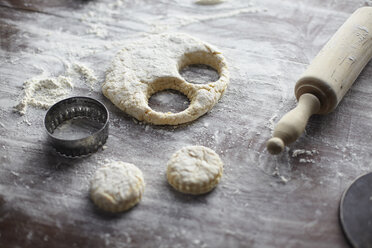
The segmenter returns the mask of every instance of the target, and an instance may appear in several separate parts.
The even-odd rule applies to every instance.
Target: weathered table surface
[[[338,221],[338,210],[341,194],[356,177],[371,170],[372,88],[372,65],[368,65],[336,111],[329,115],[312,117],[304,135],[281,156],[273,157],[266,152],[265,143],[271,134],[273,123],[295,105],[293,90],[296,80],[319,50],[353,11],[359,7],[370,4],[370,1],[333,0],[329,1],[288,0],[284,1],[264,0],[250,3],[244,0],[231,0],[219,5],[201,6],[190,0],[156,1],[144,0],[130,1],[18,0],[0,0],[0,247],[348,247]],[[190,124],[177,127],[161,127],[134,122],[130,116],[124,114],[104,98],[100,90],[107,67],[123,41],[155,33],[176,31],[187,33],[213,44],[221,49],[229,63],[231,75],[231,83],[226,94],[210,113]],[[83,159],[72,160],[61,158],[47,144],[42,122],[46,110],[30,108],[23,117],[12,111],[22,95],[22,84],[26,80],[44,73],[48,76],[64,75],[68,65],[75,61],[81,62],[93,69],[99,80],[92,91],[86,86],[77,84],[71,95],[88,95],[103,101],[111,113],[110,135],[105,149]],[[120,160],[136,164],[143,171],[146,182],[145,194],[140,204],[128,212],[116,216],[98,210],[89,199],[89,180],[97,168],[104,164],[105,159]],[[216,151],[225,163],[224,175],[219,186],[209,194],[197,197],[180,194],[168,185],[165,176],[165,165],[171,154],[183,146],[196,144],[208,146]],[[313,151],[298,155],[298,149]]]

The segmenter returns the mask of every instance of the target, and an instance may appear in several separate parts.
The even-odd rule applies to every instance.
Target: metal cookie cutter
[[[87,97],[72,97],[60,101],[53,105],[47,112],[44,120],[44,124],[48,134],[51,144],[59,153],[68,157],[78,157],[92,153],[98,150],[106,141],[108,136],[109,118],[109,113],[105,106],[100,102],[94,99]],[[100,128],[99,130],[82,138],[71,139],[58,137],[53,134],[57,127],[66,121],[76,119],[78,118],[86,118],[98,123]]]

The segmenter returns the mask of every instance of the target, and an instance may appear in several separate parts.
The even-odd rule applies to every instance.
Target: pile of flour
[[[28,80],[24,82],[23,87],[23,98],[15,107],[16,112],[22,115],[25,114],[29,105],[39,108],[47,109],[57,101],[61,99],[67,95],[71,92],[74,86],[71,80],[71,78],[63,76],[53,77],[48,77],[41,75]]]
[[[66,75],[61,75],[57,77],[48,77],[45,72],[38,76],[27,80],[23,84],[23,95],[19,103],[15,107],[15,111],[22,115],[24,115],[27,111],[28,106],[32,106],[38,108],[47,109],[55,103],[71,94],[74,87],[73,81],[81,80],[92,90],[97,82],[97,78],[92,69],[80,63],[76,63],[68,64]]]

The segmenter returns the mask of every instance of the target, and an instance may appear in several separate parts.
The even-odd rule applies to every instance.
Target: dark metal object
[[[342,227],[347,238],[352,246],[358,248],[372,248],[372,173],[368,173],[356,179],[343,194],[340,206],[340,219]]]
[[[60,101],[55,104],[47,111],[44,122],[51,144],[59,153],[68,157],[78,157],[92,153],[98,150],[106,141],[108,136],[109,118],[109,113],[105,106],[100,102],[94,99],[87,97],[72,97]],[[77,118],[88,118],[103,125],[98,131],[86,137],[77,139],[62,139],[57,137],[53,134],[56,128],[65,121]]]

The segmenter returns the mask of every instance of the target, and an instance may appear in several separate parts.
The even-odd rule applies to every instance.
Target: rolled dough
[[[216,104],[223,94],[229,82],[229,74],[225,60],[221,53],[216,49],[210,45],[186,34],[171,33],[169,34],[154,35],[138,40],[132,41],[119,52],[114,59],[111,66],[107,72],[106,79],[102,87],[103,94],[122,110],[139,120],[159,125],[175,125],[192,121],[196,119],[207,112]],[[159,112],[155,111],[148,106],[148,100],[154,93],[168,89],[172,89],[181,92],[189,98],[190,104],[188,108],[178,113],[164,112]],[[188,82],[180,75],[179,70],[191,64],[205,64],[210,66],[218,71],[220,78],[215,82],[209,82],[205,84],[193,84]]]

